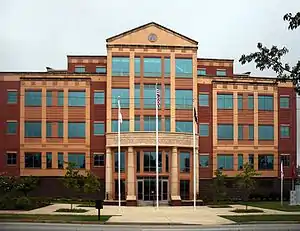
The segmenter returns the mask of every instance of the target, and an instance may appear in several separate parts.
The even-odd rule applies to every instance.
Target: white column
[[[171,176],[171,200],[181,200],[180,196],[178,192],[179,192],[178,183],[178,162],[177,147],[173,147],[172,150],[172,155]]]
[[[113,168],[112,163],[112,157],[111,148],[107,148],[106,151],[106,164],[105,168],[106,168],[105,180],[105,184],[106,194],[108,194],[108,198],[109,200],[113,199],[112,196],[112,177],[113,171],[112,173]],[[106,196],[105,194],[105,198],[106,200]]]
[[[134,160],[135,160],[134,156],[134,151],[133,147],[128,147],[127,164],[127,195],[126,200],[135,201],[136,199],[135,181],[135,173]]]

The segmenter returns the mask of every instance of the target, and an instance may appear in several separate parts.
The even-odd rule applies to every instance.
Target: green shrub
[[[33,208],[34,206],[34,202],[30,199],[26,197],[21,197],[17,199],[15,204],[15,208],[19,210],[28,210]]]

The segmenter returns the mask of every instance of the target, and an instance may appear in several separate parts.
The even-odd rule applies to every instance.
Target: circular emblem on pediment
[[[149,33],[148,40],[151,42],[156,42],[157,40],[157,35],[153,33],[151,33],[150,35]]]

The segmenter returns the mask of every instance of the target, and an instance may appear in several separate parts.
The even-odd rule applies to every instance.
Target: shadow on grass
[[[222,215],[223,218],[231,220],[238,223],[248,223],[267,222],[294,222],[299,223],[300,221],[300,215],[293,215],[289,214],[287,215],[245,215],[241,216],[235,215]]]
[[[72,209],[62,208],[55,211],[56,212],[63,212],[78,213],[84,213],[88,211],[89,210],[83,209]]]
[[[223,204],[224,205],[221,204],[219,205],[208,205],[209,208],[232,208],[232,206]]]
[[[246,209],[248,210],[244,209],[233,209],[235,210],[231,210],[230,212],[239,213],[263,213],[264,211],[263,210],[255,209]]]

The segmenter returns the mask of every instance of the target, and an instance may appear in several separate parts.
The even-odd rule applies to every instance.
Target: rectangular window
[[[105,102],[105,93],[102,91],[94,91],[94,104],[97,105],[101,105],[102,103],[102,106]]]
[[[41,136],[41,122],[25,122],[25,132],[24,136],[27,137],[36,138],[40,138]]]
[[[85,154],[83,153],[68,153],[68,163],[72,163],[76,166],[74,167],[80,169],[85,169]]]
[[[128,132],[129,130],[129,120],[124,120],[124,118],[121,125],[120,123],[120,132]],[[112,120],[111,127],[112,125],[111,130],[113,132],[118,132],[118,120]]]
[[[144,77],[160,77],[161,75],[161,66],[162,68],[161,62],[161,58],[144,58]]]
[[[243,109],[243,95],[238,95],[238,109],[241,110]]]
[[[248,95],[248,109],[253,110],[254,108],[254,96],[252,95]]]
[[[170,101],[170,97],[171,99],[170,94],[170,85],[165,85],[165,96],[164,94],[165,100],[165,109],[170,109],[170,103],[171,105]]]
[[[52,168],[52,153],[51,152],[47,152],[46,155],[46,168],[48,169]]]
[[[64,132],[63,123],[62,121],[58,122],[57,121],[58,128],[58,132],[57,136],[60,138],[62,138],[64,136]]]
[[[58,169],[63,169],[64,167],[64,154],[62,152],[58,152],[58,160],[57,158],[58,164]]]
[[[254,140],[254,125],[248,125],[248,139],[250,140]]]
[[[46,106],[52,106],[53,105],[52,92],[53,91],[48,91],[47,89],[46,96]]]
[[[98,66],[100,67],[96,67],[96,73],[98,73],[105,74],[106,72],[106,67],[102,67]]]
[[[41,157],[41,153],[40,152],[34,153],[29,152],[25,152],[25,168],[36,168],[41,169],[42,165]]]
[[[199,164],[201,168],[207,168],[209,165],[209,155],[205,154],[207,155],[200,154],[199,157]]]
[[[134,60],[134,64],[135,76],[139,76],[138,77],[140,76],[140,71],[141,73],[140,69],[141,65],[139,56],[138,58],[137,56]]]
[[[290,136],[290,126],[288,125],[280,125],[280,138],[289,138]]]
[[[140,131],[140,116],[135,116],[134,120],[135,118],[134,123],[134,130],[136,131]]]
[[[156,170],[156,152],[145,152],[144,150],[144,172],[155,172]],[[162,172],[162,153],[160,152],[158,152],[158,171],[161,172]]]
[[[272,112],[273,108],[273,96],[265,96],[259,95],[258,98],[258,110],[265,110],[269,111],[271,110]]]
[[[193,68],[192,59],[176,58],[175,59],[175,65],[176,77],[179,78],[192,78],[193,74]]]
[[[251,167],[254,168],[254,154],[249,154],[248,157],[248,162]]]
[[[139,173],[140,171],[140,152],[136,152],[136,172]]]
[[[18,96],[18,92],[16,91],[7,91],[7,103],[10,104],[16,104],[17,102]]]
[[[32,91],[26,90],[25,93],[25,106],[41,106],[42,104],[42,94],[41,90],[39,91]]]
[[[164,77],[169,77],[170,75],[170,58],[164,58]]]
[[[283,166],[286,167],[290,167],[290,155],[288,154],[281,154],[280,157],[280,165],[282,161],[283,162]]]
[[[238,140],[243,140],[243,128],[244,126],[239,124],[238,127]]]
[[[104,122],[94,122],[94,134],[95,136],[104,135],[105,133]]]
[[[280,108],[285,109],[289,108],[289,104],[290,100],[289,101],[289,96],[280,96]]]
[[[192,109],[193,99],[193,91],[191,90],[175,90],[176,110],[177,109]]]
[[[112,57],[112,76],[129,76],[129,57]]]
[[[125,152],[120,152],[120,172],[125,172]],[[115,152],[114,154],[115,172],[118,172],[118,152]]]
[[[227,75],[226,70],[224,70],[218,69],[220,70],[216,70],[216,75],[219,76],[226,76]]]
[[[85,106],[86,102],[85,104],[85,92],[83,91],[69,91],[68,100],[68,105],[71,106]]]
[[[86,71],[85,67],[83,66],[76,66],[75,69],[75,73],[85,73]]]
[[[190,187],[190,181],[188,180],[180,180],[180,194],[181,200],[188,200],[190,199],[189,195],[190,189],[189,191]]]
[[[206,76],[206,69],[204,68],[199,69],[197,71],[197,75],[200,76]]]
[[[16,165],[17,163],[17,155],[18,154],[14,153],[7,152],[6,155],[6,161],[7,165]]]
[[[273,170],[274,166],[274,155],[270,154],[272,155],[258,155],[258,170]]]
[[[218,169],[227,170],[233,170],[233,155],[231,154],[228,155],[218,154],[217,159]]]
[[[258,128],[258,139],[261,140],[274,140],[274,127],[271,125],[259,125]]]
[[[218,130],[217,132],[218,136],[218,140],[233,140],[233,125],[231,124],[219,124],[218,126]]]
[[[129,89],[127,88],[113,88],[112,91],[112,108],[118,108],[118,97],[120,97],[120,104],[121,108],[129,108],[129,102],[130,104],[129,95]]]
[[[17,132],[17,122],[10,121],[12,122],[7,122],[6,134],[16,134]]]
[[[144,131],[156,131],[156,117],[154,116],[144,116]],[[161,118],[159,115],[158,122],[158,130],[161,131]]]
[[[169,172],[169,153],[167,152],[165,152],[165,171],[168,172]]]
[[[176,132],[181,132],[192,133],[193,131],[193,122],[191,121],[176,121]]]
[[[125,190],[126,186],[125,184],[125,180],[121,179],[120,182],[121,195],[120,196],[121,200],[126,200]],[[113,199],[118,200],[119,198],[119,180],[115,180],[114,183],[115,181],[114,193],[115,191],[115,198]]]
[[[64,104],[64,92],[63,91],[59,91],[58,94],[58,99],[57,106],[63,106]]]
[[[104,158],[104,154],[102,154],[94,153],[94,166],[97,167],[104,166],[105,164]]]
[[[68,122],[68,137],[71,138],[85,138],[85,122]]]
[[[52,137],[52,127],[53,123],[51,122],[46,122],[46,137]]]
[[[243,168],[243,154],[238,154],[238,170],[242,170]]]
[[[217,97],[217,105],[218,109],[232,109],[233,107],[233,95],[231,94],[218,94]]]
[[[154,108],[156,107],[156,85],[154,84],[144,84],[144,108]],[[160,90],[161,89],[160,85],[157,86]]]
[[[186,173],[190,172],[190,153],[188,152],[180,152],[180,172]]]
[[[170,132],[171,124],[170,126],[171,120],[170,122],[170,117],[166,116],[165,117],[165,130],[166,132]]]
[[[200,137],[208,137],[209,135],[209,125],[207,124],[200,124],[199,127],[199,133]]]
[[[140,93],[140,84],[135,84],[134,100],[135,108],[140,108],[140,96],[141,98]]]
[[[209,94],[204,93],[200,93],[199,96],[199,106],[201,106],[208,107],[209,105]]]

